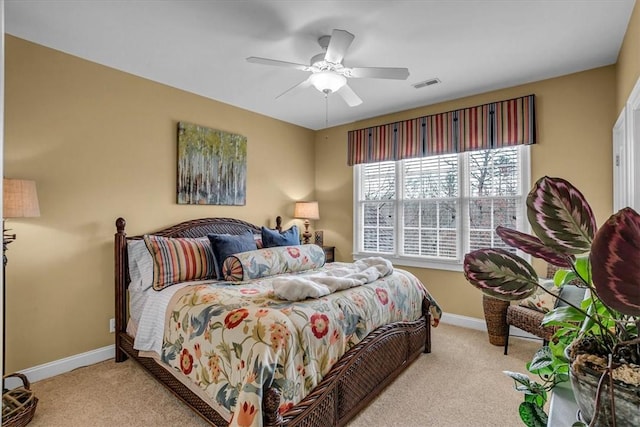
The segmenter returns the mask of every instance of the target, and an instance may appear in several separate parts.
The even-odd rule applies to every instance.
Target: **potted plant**
[[[598,229],[592,210],[581,192],[564,179],[544,177],[537,181],[526,200],[528,219],[535,236],[499,226],[495,231],[508,245],[561,268],[554,276],[555,285],[562,286],[570,282],[586,288],[588,297],[579,305],[565,301],[566,306],[553,309],[544,316],[543,324],[560,326],[556,336],[556,344],[537,353],[527,367],[529,371],[541,375],[543,384],[532,381],[524,374],[506,373],[516,380],[517,389],[525,393],[525,401],[520,407],[521,418],[528,426],[546,425],[546,415],[542,410],[547,392],[567,378],[567,361],[573,389],[582,419],[593,426],[640,426],[640,340],[637,333],[640,326],[640,215],[629,207],[614,214]],[[464,269],[466,279],[485,294],[495,298],[511,301],[527,298],[539,288],[548,293],[539,283],[537,273],[526,260],[505,249],[490,248],[473,251],[465,256]],[[566,346],[569,361],[565,360],[563,350]]]

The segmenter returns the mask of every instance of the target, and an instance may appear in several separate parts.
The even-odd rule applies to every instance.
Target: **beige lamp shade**
[[[311,201],[309,202],[296,202],[294,210],[294,218],[314,220],[319,220],[319,212],[318,203],[315,201]]]
[[[15,179],[7,179],[6,177],[3,181],[3,218],[39,217],[40,213],[35,181]]]

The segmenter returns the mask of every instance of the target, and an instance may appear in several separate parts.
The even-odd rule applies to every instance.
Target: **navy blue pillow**
[[[261,229],[263,247],[266,248],[280,246],[300,245],[300,241],[298,228],[295,225],[287,230],[281,232],[269,229],[263,226]]]
[[[211,243],[215,259],[215,265],[216,275],[219,281],[223,279],[222,272],[222,265],[225,259],[232,254],[249,251],[258,249],[252,232],[248,231],[244,234],[239,235],[223,234],[208,234],[207,236]]]

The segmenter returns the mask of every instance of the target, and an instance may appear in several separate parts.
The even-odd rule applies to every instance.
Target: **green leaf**
[[[588,257],[578,257],[574,263],[574,267],[579,276],[583,278],[586,283],[591,283],[591,269],[589,259]]]
[[[209,379],[209,375],[207,369],[204,367],[206,366],[201,366],[201,380],[204,385],[207,386],[211,384],[211,382]]]
[[[538,180],[528,195],[526,200],[528,220],[533,231],[544,244],[558,253],[565,254],[579,255],[589,251],[597,227],[592,209],[581,192],[566,180],[559,178],[551,178],[546,176]]]
[[[522,402],[519,407],[519,413],[522,421],[529,427],[546,427],[548,420],[547,414],[544,412],[543,408],[531,402]]]
[[[551,366],[553,363],[553,356],[551,351],[549,347],[545,346],[538,350],[531,361],[528,367],[528,370],[533,373],[547,367]]]
[[[533,294],[538,286],[538,278],[534,269],[522,258],[503,249],[495,248],[475,250],[465,255],[464,262],[464,271],[466,279],[485,294],[498,299],[511,301],[525,298]]]
[[[573,270],[564,270],[560,269],[555,272],[553,279],[555,286],[561,287],[579,278],[578,277]]]
[[[235,355],[238,359],[242,359],[242,356],[243,348],[241,344],[234,342],[233,345],[233,347]]]
[[[265,332],[266,334],[265,327],[263,324],[258,322],[254,327],[252,333],[252,337],[255,341],[260,342],[264,342]]]
[[[216,346],[220,355],[224,358],[223,359],[229,363],[231,359],[231,350],[229,346],[226,342],[222,342]]]
[[[547,313],[545,315],[542,321],[542,325],[546,326],[550,326],[562,323],[571,322],[582,322],[586,316],[575,308],[570,306],[564,306],[562,307],[558,307]]]
[[[187,333],[188,328],[189,324],[189,314],[187,313],[186,312],[182,320],[182,329],[184,333]]]
[[[543,260],[553,265],[565,268],[571,268],[571,257],[558,253],[541,242],[537,237],[515,230],[500,226],[496,227],[496,234],[507,244],[535,257]]]
[[[509,371],[504,371],[502,372],[516,381],[516,382],[526,386],[529,387],[530,385],[530,381],[529,377],[525,374]]]

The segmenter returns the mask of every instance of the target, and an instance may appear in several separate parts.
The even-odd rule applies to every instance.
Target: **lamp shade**
[[[294,210],[294,218],[315,220],[319,219],[319,212],[318,203],[315,201],[311,201],[309,202],[296,202]]]
[[[322,71],[312,74],[309,78],[309,80],[314,87],[321,92],[326,92],[330,93],[335,92],[341,88],[346,84],[346,78],[342,75],[329,71]]]
[[[3,218],[39,217],[40,213],[35,181],[28,180],[12,179],[3,179]]]

